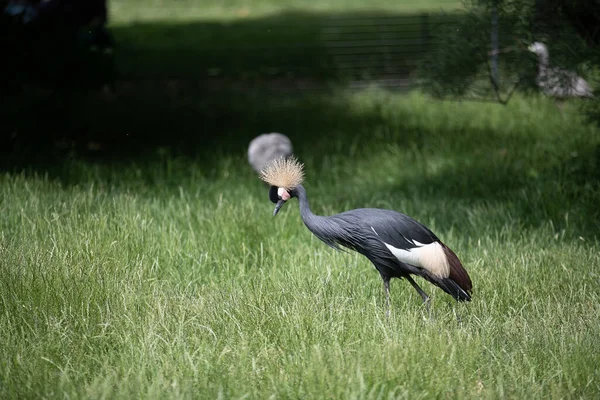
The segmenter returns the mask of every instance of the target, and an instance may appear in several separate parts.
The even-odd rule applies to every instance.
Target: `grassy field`
[[[570,106],[562,116],[548,100],[518,98],[508,106],[433,102],[418,94],[400,95],[377,90],[353,92],[341,91],[300,96],[236,96],[230,110],[231,125],[224,124],[218,151],[200,145],[193,156],[171,147],[151,151],[151,158],[120,158],[120,163],[72,158],[61,164],[3,173],[0,178],[0,315],[0,398],[465,398],[596,398],[600,393],[600,301],[600,246],[597,240],[599,187],[598,130],[583,125]],[[266,190],[246,164],[244,150],[249,138],[270,125],[291,135],[300,158],[306,163],[307,189],[315,212],[327,214],[370,205],[400,210],[428,224],[459,254],[474,280],[474,301],[457,305],[445,294],[424,282],[434,301],[430,319],[415,292],[406,282],[392,281],[392,315],[386,319],[381,279],[364,258],[335,252],[314,238],[302,224],[294,201],[273,220]],[[160,112],[146,110],[147,119]]]
[[[226,21],[244,19],[250,19],[291,10],[300,10],[304,12],[349,12],[369,10],[374,10],[392,12],[416,12],[442,10],[447,11],[462,10],[461,0],[432,0],[420,1],[416,0],[391,2],[384,0],[376,0],[367,2],[359,0],[331,0],[327,1],[305,0],[256,0],[252,1],[236,0],[178,0],[174,2],[162,0],[111,0],[110,5],[110,15],[114,25],[152,21],[178,21],[211,20]]]
[[[120,74],[129,79],[146,79],[191,77],[208,78],[220,77],[250,80],[273,77],[291,79],[305,78],[318,79],[345,78],[353,72],[347,67],[358,64],[363,65],[362,73],[381,74],[383,70],[401,71],[403,76],[412,71],[430,47],[430,37],[436,34],[439,28],[457,19],[457,11],[462,10],[461,2],[433,0],[421,2],[383,1],[368,2],[352,0],[321,1],[302,1],[298,0],[214,1],[182,0],[165,5],[164,1],[113,0],[110,9],[111,30],[116,38]],[[427,13],[427,26],[422,24]]]
[[[112,0],[111,6],[119,67],[136,79],[119,81],[111,92],[95,91],[75,94],[63,103],[47,97],[34,112],[9,101],[7,115],[22,123],[12,138],[15,151],[0,158],[0,398],[174,399],[179,398],[349,398],[353,399],[418,398],[600,398],[600,252],[600,130],[585,123],[572,103],[561,112],[548,98],[516,96],[508,105],[435,101],[415,91],[403,94],[379,89],[347,90],[337,83],[302,92],[272,79],[249,85],[228,85],[220,78],[200,82],[185,74],[210,61],[196,59],[184,51],[169,52],[172,42],[183,48],[230,40],[243,45],[248,26],[255,32],[275,21],[280,28],[290,21],[317,21],[331,13],[363,11],[363,2],[256,1],[250,6],[240,1],[173,2]],[[458,305],[442,291],[419,279],[433,303],[430,316],[408,282],[392,280],[392,314],[386,319],[383,286],[376,270],[361,256],[336,252],[317,240],[303,225],[294,199],[274,219],[267,191],[246,162],[246,146],[257,133],[284,132],[293,140],[297,156],[306,164],[306,187],[314,213],[331,214],[360,206],[400,210],[431,227],[460,256],[474,283],[473,302]],[[410,15],[439,6],[452,11],[458,2],[377,2],[369,3],[373,10]],[[294,37],[311,38],[312,30],[278,33],[282,46]],[[271,43],[266,35],[249,43]],[[181,72],[186,79],[174,79],[172,71]]]

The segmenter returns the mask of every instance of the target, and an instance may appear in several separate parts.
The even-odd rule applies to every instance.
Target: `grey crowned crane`
[[[555,68],[549,68],[549,54],[547,46],[543,43],[539,42],[534,42],[527,49],[537,55],[538,59],[538,73],[536,79],[536,83],[545,94],[549,96],[561,99],[572,97],[594,97],[593,92],[588,82],[574,72],[554,67]]]
[[[389,291],[391,278],[406,279],[417,291],[425,304],[429,307],[429,298],[410,275],[420,276],[440,288],[458,301],[471,301],[472,283],[470,277],[454,252],[426,227],[410,217],[398,212],[384,209],[367,208],[355,209],[331,216],[320,216],[313,214],[310,208],[305,188],[301,185],[304,179],[303,165],[293,158],[286,159],[280,158],[270,163],[261,173],[261,178],[270,186],[269,199],[276,204],[273,215],[277,214],[286,202],[292,198],[298,198],[301,217],[307,228],[323,242],[335,249],[341,250],[340,246],[356,251],[371,261],[380,274],[384,284],[388,315],[390,308],[390,298]]]

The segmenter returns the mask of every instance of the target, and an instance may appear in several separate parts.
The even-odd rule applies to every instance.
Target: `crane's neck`
[[[538,69],[540,72],[544,72],[547,70],[549,63],[549,56],[547,51],[541,51],[538,55]]]
[[[303,221],[307,228],[314,234],[320,238],[322,238],[323,231],[324,225],[326,218],[321,216],[316,215],[311,211],[306,192],[305,188],[301,185],[298,185],[294,190],[294,195],[298,198],[299,202],[300,214]]]
[[[339,250],[341,245],[348,247],[343,241],[344,237],[340,236],[342,231],[334,219],[330,217],[320,216],[313,214],[310,208],[306,193],[306,191],[302,185],[298,185],[294,190],[294,196],[298,198],[301,216],[304,223],[309,230],[323,242],[332,247]]]
[[[312,213],[307,197],[306,190],[302,185],[298,185],[294,190],[294,195],[298,198],[299,202],[300,212],[302,218],[306,225],[307,221],[312,219],[313,217],[319,217]]]

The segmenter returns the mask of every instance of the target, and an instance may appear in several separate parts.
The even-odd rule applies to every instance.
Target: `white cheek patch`
[[[286,201],[290,199],[291,197],[289,193],[286,189],[280,187],[277,192],[279,197],[281,197],[282,200]]]
[[[391,245],[384,243],[393,255],[401,262],[425,269],[434,275],[440,278],[447,278],[450,273],[450,268],[446,256],[442,247],[437,241],[426,245],[419,243],[419,247],[406,250],[397,248]]]

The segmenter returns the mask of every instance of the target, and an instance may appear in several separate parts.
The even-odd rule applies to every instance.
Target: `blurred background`
[[[125,158],[164,146],[181,153],[214,153],[215,146],[224,151],[242,152],[254,135],[278,129],[297,136],[292,142],[312,141],[311,129],[298,124],[313,124],[322,118],[343,124],[344,110],[321,108],[322,94],[343,88],[357,91],[373,86],[397,93],[417,89],[437,99],[508,103],[514,94],[541,91],[536,82],[538,58],[527,47],[535,41],[547,43],[551,51],[551,64],[584,76],[592,86],[597,85],[600,4],[592,0],[563,1],[559,0],[471,1],[434,0],[406,2],[341,0],[324,2],[301,0],[218,1],[180,0],[176,2],[125,0],[79,2],[72,0],[1,0],[3,65],[0,146],[5,155],[18,154],[17,161],[32,153],[36,160],[69,156]],[[577,104],[578,111],[595,123],[599,122],[597,100]],[[306,120],[303,107],[318,107],[324,112]],[[289,100],[300,96],[308,100],[291,106]]]
[[[249,153],[249,143],[260,134],[277,132],[287,142],[282,154],[295,154],[306,162],[316,182],[356,174],[359,159],[374,167],[384,156],[399,167],[379,189],[387,195],[438,190],[442,198],[458,197],[469,207],[481,200],[509,199],[522,188],[543,193],[534,206],[519,203],[523,219],[535,224],[547,219],[561,219],[565,200],[577,204],[581,225],[594,230],[600,165],[598,129],[600,107],[593,91],[598,85],[600,60],[598,18],[600,7],[596,1],[525,0],[460,2],[445,0],[406,2],[340,0],[325,2],[298,0],[217,1],[181,0],[175,2],[126,0],[77,2],[72,0],[2,1],[2,47],[5,52],[0,123],[1,169],[42,173],[66,183],[90,182],[97,179],[126,183],[126,172],[138,167],[151,187],[166,172],[171,186],[183,180],[196,168],[204,177],[234,176],[247,182],[257,178],[248,163],[256,170],[279,151],[268,140]],[[423,168],[437,171],[425,180],[404,175],[412,168],[405,157],[423,159]],[[376,168],[362,168],[365,183],[382,173]],[[555,190],[563,191],[564,201],[547,203]],[[353,194],[357,206],[377,200]],[[455,214],[443,217],[460,220]]]

